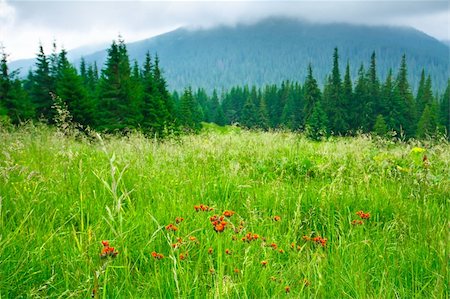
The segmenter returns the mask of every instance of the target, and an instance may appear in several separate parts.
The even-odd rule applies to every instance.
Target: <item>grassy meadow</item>
[[[250,132],[234,128],[219,129],[212,127],[197,136],[185,136],[160,142],[137,134],[126,137],[103,136],[91,139],[68,137],[52,128],[31,125],[16,129],[0,129],[0,298],[209,298],[309,298],[449,298],[449,282],[450,147],[446,141],[430,143],[388,141],[369,137],[335,138],[321,142],[314,142],[296,134],[280,132]],[[225,211],[232,216],[220,219]]]

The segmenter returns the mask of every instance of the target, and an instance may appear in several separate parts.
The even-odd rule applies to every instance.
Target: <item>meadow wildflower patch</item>
[[[450,190],[449,164],[450,148],[447,143],[389,142],[367,136],[331,138],[327,141],[313,142],[297,134],[282,132],[240,132],[220,135],[211,133],[158,141],[131,133],[125,138],[107,136],[87,141],[62,136],[49,129],[36,126],[13,131],[0,129],[0,278],[0,296],[11,298],[86,298],[92,295],[96,298],[234,298],[249,296],[264,298],[330,298],[353,297],[448,298],[446,253]],[[311,167],[303,167],[303,161],[310,161]]]

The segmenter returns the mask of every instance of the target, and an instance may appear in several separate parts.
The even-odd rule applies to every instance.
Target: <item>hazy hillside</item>
[[[284,79],[304,81],[308,63],[312,63],[315,75],[321,83],[330,70],[332,51],[337,45],[341,55],[341,68],[349,59],[351,66],[352,74],[355,78],[361,63],[368,63],[371,52],[375,50],[378,58],[378,69],[383,79],[389,68],[397,69],[403,52],[407,55],[409,68],[410,82],[415,87],[422,68],[431,73],[435,89],[443,90],[449,76],[449,48],[441,42],[413,28],[359,26],[344,24],[315,24],[289,19],[279,19],[273,18],[251,25],[240,25],[233,27],[217,27],[212,29],[190,30],[183,28],[149,39],[133,43],[127,45],[130,57],[142,63],[145,53],[149,50],[153,55],[156,51],[160,57],[170,88],[180,89],[186,86],[212,88],[228,88],[232,85],[277,83]],[[88,62],[96,61],[102,66],[106,56],[105,50],[85,57]]]

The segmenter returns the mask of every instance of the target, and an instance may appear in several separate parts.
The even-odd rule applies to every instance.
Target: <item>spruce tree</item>
[[[314,140],[319,140],[328,135],[328,119],[327,115],[323,109],[320,100],[314,104],[311,116],[307,120],[305,129],[306,131],[306,135],[310,138]]]
[[[346,117],[343,103],[343,99],[342,84],[339,67],[339,58],[338,49],[336,47],[333,54],[333,67],[331,75],[328,82],[327,91],[324,95],[323,101],[325,106],[324,108],[327,113],[328,119],[329,120],[330,130],[337,134],[344,134],[348,129],[348,123]]]
[[[348,130],[351,130],[356,129],[352,127],[351,118],[351,114],[352,106],[354,99],[353,89],[350,72],[350,67],[349,62],[347,62],[346,69],[346,71],[344,77],[342,96],[342,103],[345,114],[345,117],[348,128]]]
[[[141,115],[139,109],[139,105],[133,92],[131,80],[131,72],[129,59],[124,41],[119,37],[119,43],[113,42],[108,51],[108,57],[99,82],[98,91],[98,128],[104,130],[110,131],[136,128]]]
[[[368,94],[367,101],[364,105],[364,110],[365,120],[362,127],[366,128],[366,131],[370,130],[374,125],[376,116],[381,113],[380,100],[380,83],[377,76],[376,65],[376,55],[374,51],[371,56],[370,66],[367,74],[368,80],[367,79],[368,85]]]
[[[251,129],[249,128],[254,128],[257,126],[258,120],[258,110],[257,106],[258,102],[259,102],[257,96],[256,89],[254,86],[251,93],[248,96],[243,108],[241,119],[241,124],[245,127]]]
[[[92,98],[88,98],[83,82],[83,80],[77,73],[76,68],[67,60],[67,53],[63,48],[58,56],[58,62],[56,74],[56,93],[66,104],[68,109],[71,114],[74,121],[81,124],[93,126],[94,122],[94,118],[96,109],[95,104]]]
[[[321,99],[321,93],[318,87],[316,79],[313,77],[312,68],[311,64],[309,64],[308,69],[308,74],[304,86],[304,109],[303,107],[304,122],[305,126],[313,112],[313,109],[316,103],[318,103]]]
[[[141,125],[146,134],[155,134],[162,137],[163,136],[168,116],[167,108],[162,98],[157,90],[156,83],[154,79],[153,65],[152,65],[150,53],[147,51],[142,73],[143,99],[142,106],[143,120]]]
[[[444,127],[447,135],[450,139],[450,80],[447,81],[447,86],[445,91],[440,102],[440,122]]]
[[[25,91],[20,80],[16,76],[15,72],[10,73],[7,62],[7,55],[4,51],[1,53],[0,68],[0,116],[7,117],[8,120],[14,124],[18,124],[23,121],[30,119],[34,116],[34,111],[28,95]]]
[[[403,55],[402,58],[400,68],[395,85],[396,92],[398,99],[401,103],[401,109],[400,113],[404,116],[403,120],[400,124],[402,130],[404,130],[406,137],[413,137],[415,133],[416,129],[416,109],[413,96],[411,92],[410,86],[407,77],[407,70],[406,55]]]
[[[28,78],[31,84],[30,88],[30,92],[31,100],[35,106],[35,110],[37,118],[42,118],[47,120],[52,121],[54,116],[54,112],[52,108],[53,104],[53,101],[50,93],[55,91],[54,88],[54,83],[52,78],[50,75],[50,68],[49,61],[47,57],[44,52],[42,45],[40,45],[38,54],[36,59],[35,70]]]
[[[201,127],[201,121],[199,117],[199,106],[194,97],[192,93],[191,86],[185,89],[180,101],[179,109],[178,120],[182,128],[186,132],[196,132],[200,131]]]
[[[379,114],[376,119],[373,129],[374,133],[379,136],[386,136],[387,132],[388,132],[388,128],[383,116],[384,115]]]
[[[268,130],[269,128],[269,120],[267,108],[265,101],[265,100],[261,95],[259,98],[258,113],[257,118],[257,122],[256,127],[263,130]]]
[[[351,109],[348,114],[350,118],[350,126],[354,132],[362,129],[364,132],[368,132],[371,128],[367,127],[365,120],[367,116],[366,103],[370,102],[369,95],[369,89],[368,82],[363,65],[361,65],[358,72],[358,77],[357,82],[355,87],[355,91],[352,104],[350,105]]]

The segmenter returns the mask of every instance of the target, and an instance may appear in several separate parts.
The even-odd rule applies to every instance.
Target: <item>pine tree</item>
[[[185,132],[196,132],[200,131],[201,127],[201,123],[200,119],[198,115],[199,111],[199,106],[194,97],[192,93],[191,86],[185,89],[183,94],[180,100],[179,112],[178,119],[181,126]]]
[[[241,123],[244,127],[249,128],[254,128],[257,126],[258,118],[257,120],[258,112],[257,106],[258,100],[255,86],[253,87],[251,92],[248,96],[243,108],[241,119]]]
[[[425,138],[434,136],[436,134],[438,126],[437,112],[436,109],[437,107],[434,105],[427,105],[424,110],[420,119],[418,123],[417,130],[417,135],[415,135],[419,138]]]
[[[143,120],[141,125],[145,133],[155,134],[158,136],[163,136],[168,114],[167,108],[162,98],[156,88],[156,84],[154,78],[153,66],[151,60],[150,52],[147,52],[142,72],[143,100],[142,106]]]
[[[52,108],[53,102],[50,93],[54,91],[54,83],[52,78],[50,75],[50,67],[48,59],[45,54],[42,45],[40,45],[36,60],[36,69],[32,75],[28,77],[31,84],[30,89],[30,93],[31,99],[36,109],[36,116],[39,118],[43,118],[47,120],[52,121],[54,116],[54,112]]]
[[[266,103],[265,104],[265,100],[261,95],[259,103],[258,108],[257,122],[256,127],[261,129],[264,130],[268,130],[269,128],[269,120]]]
[[[98,128],[110,131],[136,128],[141,117],[141,113],[139,110],[139,103],[136,99],[136,95],[133,92],[131,81],[131,72],[129,60],[125,44],[123,40],[119,36],[119,43],[113,42],[111,46],[108,50],[108,57],[99,82],[98,105]]]
[[[386,136],[387,132],[388,132],[388,128],[383,116],[380,114],[378,114],[373,129],[374,133],[379,136]]]
[[[333,67],[331,75],[329,79],[328,94],[326,98],[325,93],[323,98],[326,112],[328,117],[330,128],[335,134],[343,134],[349,129],[348,124],[345,113],[343,101],[343,91],[342,83],[339,66],[339,56],[338,49],[336,47],[333,54]]]
[[[367,116],[365,107],[367,102],[369,102],[369,91],[368,82],[365,73],[364,67],[365,66],[361,65],[358,72],[358,77],[356,85],[352,104],[350,106],[352,111],[349,111],[350,121],[350,127],[355,131],[363,129],[366,133],[372,128],[364,127],[366,125],[365,120]]]
[[[164,115],[162,116],[164,120],[163,122],[168,126],[172,126],[174,122],[175,109],[174,104],[170,95],[167,89],[167,84],[165,79],[162,74],[159,64],[159,58],[156,53],[154,62],[153,73],[153,78],[155,86],[155,95],[160,98],[164,105]]]
[[[410,89],[410,86],[407,79],[407,68],[406,57],[404,54],[402,57],[400,69],[397,78],[395,86],[397,96],[398,96],[401,103],[401,109],[400,113],[405,116],[403,120],[400,124],[401,128],[404,130],[406,137],[410,137],[414,136],[416,129],[416,109],[413,96]]]
[[[0,66],[0,117],[10,119],[8,120],[14,124],[18,124],[22,121],[33,118],[34,114],[33,108],[28,96],[24,89],[20,80],[16,78],[16,73],[14,72],[10,73],[7,63],[7,54],[3,51],[1,55]]]
[[[323,109],[320,100],[314,104],[313,110],[311,116],[307,119],[306,128],[306,133],[308,137],[314,140],[319,140],[328,135],[328,119],[327,115]]]
[[[343,109],[345,113],[345,120],[347,124],[347,127],[349,131],[354,129],[356,129],[352,127],[350,110],[351,112],[352,108],[351,104],[352,105],[354,101],[353,87],[352,84],[350,72],[350,67],[349,62],[347,62],[346,69],[346,71],[344,77],[342,96],[342,103]]]
[[[74,66],[70,64],[67,58],[67,53],[63,48],[58,56],[58,63],[56,73],[56,94],[66,103],[67,107],[71,114],[74,121],[81,124],[93,126],[94,122],[94,118],[96,109],[93,99],[87,97],[87,93],[83,83],[83,79],[78,75]]]
[[[312,115],[315,104],[321,101],[321,93],[318,87],[316,79],[313,77],[312,68],[311,64],[309,64],[308,69],[308,74],[304,86],[304,109],[303,107],[304,122],[305,126],[307,124],[309,119]]]
[[[371,129],[374,125],[376,116],[381,113],[380,100],[380,83],[377,76],[376,65],[376,55],[373,51],[371,58],[370,67],[367,74],[368,80],[367,79],[368,85],[368,95],[367,102],[365,102],[364,107],[365,120],[363,126],[367,131]]]
[[[448,80],[446,89],[442,97],[440,104],[440,122],[444,127],[447,135],[450,139],[450,80]]]

